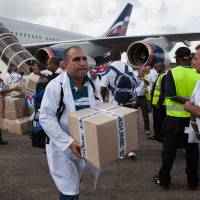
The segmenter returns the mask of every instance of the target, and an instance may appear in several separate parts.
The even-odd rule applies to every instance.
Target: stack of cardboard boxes
[[[36,86],[39,79],[39,76],[32,73],[31,73],[28,78],[26,85],[26,94],[27,96],[35,94],[36,90]]]
[[[19,85],[21,89],[21,92],[12,92],[8,95],[4,97],[0,97],[0,129],[4,129],[10,133],[20,135],[25,134],[31,131],[32,127],[32,123],[30,119],[31,114],[34,112],[33,109],[28,109],[25,105],[25,96],[29,96],[35,94],[36,90],[36,85],[40,77],[32,73],[28,77],[28,78],[27,82],[22,82],[10,85],[9,84],[9,88],[13,88],[17,85]]]
[[[24,97],[14,97],[8,96],[4,98],[5,105],[4,108],[4,118],[3,127],[6,131],[7,129],[9,133],[16,134],[20,135],[25,134],[31,131],[31,124],[32,124],[28,116],[28,110],[25,105],[25,102]]]
[[[9,132],[10,133],[20,135],[26,134],[30,132],[32,128],[32,123],[29,116],[29,109],[26,107],[25,102],[25,95],[24,91],[26,91],[26,84],[24,83],[18,83],[22,89],[22,93],[18,92],[12,92],[8,95],[4,97],[0,97],[0,108],[1,112],[0,117],[0,128],[5,130]],[[13,87],[17,85],[12,85],[9,87]]]
[[[4,128],[3,127],[3,121],[4,107],[4,98],[0,96],[0,129]]]

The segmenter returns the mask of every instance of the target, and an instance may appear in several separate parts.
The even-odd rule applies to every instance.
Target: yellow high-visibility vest
[[[157,105],[160,95],[161,91],[161,81],[164,75],[166,75],[166,73],[161,73],[163,74],[160,74],[156,82],[155,89],[153,94],[153,98],[152,103],[153,105]],[[163,104],[164,105],[167,103],[164,101]]]
[[[200,80],[200,73],[199,75],[196,71],[189,67],[177,66],[171,70],[175,85],[176,91],[177,96],[181,96],[190,99],[195,86],[198,80]],[[190,113],[184,110],[184,105],[177,102],[171,99],[169,98],[171,97],[166,97],[166,106],[167,114],[168,116],[181,117],[189,117],[191,116]]]

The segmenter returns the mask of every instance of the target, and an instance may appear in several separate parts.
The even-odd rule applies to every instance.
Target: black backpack
[[[110,69],[117,73],[114,81],[114,87],[110,86],[111,91],[114,98],[119,104],[125,105],[134,103],[136,100],[136,90],[135,90],[138,85],[137,81],[133,73],[129,71],[128,67],[130,66],[126,65],[125,66],[125,72],[123,73],[119,71],[119,70],[112,66],[110,66]]]

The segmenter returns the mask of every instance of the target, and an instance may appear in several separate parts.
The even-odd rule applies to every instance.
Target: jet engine
[[[36,52],[35,56],[39,61],[40,62],[47,64],[47,60],[52,57],[56,57],[57,59],[61,61],[62,59],[63,61],[65,49],[61,48],[45,47],[44,48],[38,49]],[[96,66],[96,60],[89,56],[87,56],[88,60],[88,66],[93,68],[94,67]]]
[[[127,53],[127,57],[129,62],[133,67],[138,68],[141,66],[146,65],[148,65],[152,67],[157,63],[164,63],[167,67],[170,63],[170,59],[168,54],[161,45],[158,45],[152,42],[144,41],[139,41],[135,42],[128,47]]]

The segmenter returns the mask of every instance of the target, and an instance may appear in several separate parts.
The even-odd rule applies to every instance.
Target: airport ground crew
[[[145,94],[147,102],[148,113],[151,113],[152,109],[151,96],[151,91],[149,89],[149,85],[145,84],[145,90],[146,94]],[[148,81],[146,82],[149,83],[147,75],[145,73],[144,80]]]
[[[54,79],[47,85],[43,98],[40,111],[40,122],[47,135],[49,138],[46,145],[46,151],[49,168],[52,176],[57,187],[60,192],[60,200],[75,200],[79,199],[79,192],[80,182],[86,163],[84,159],[81,159],[80,148],[80,144],[71,137],[68,131],[68,113],[78,110],[91,107],[95,107],[97,103],[102,103],[100,96],[101,95],[96,93],[91,83],[92,82],[87,75],[88,70],[86,53],[80,48],[75,46],[65,50],[64,59],[66,67],[66,72],[64,72]]]
[[[165,95],[165,83],[166,79],[165,66],[163,63],[158,63],[154,67],[158,74],[159,74],[157,79],[154,85],[153,84],[152,94],[152,98],[153,116],[153,121],[154,135],[148,138],[149,139],[154,139],[160,141],[161,143],[163,139],[162,136],[162,131],[161,133],[162,124],[165,118],[166,114]]]
[[[168,71],[166,78],[166,89],[165,93],[166,97],[166,111],[167,109],[166,117],[163,123],[164,141],[163,148],[162,161],[162,165],[158,175],[153,177],[153,181],[157,184],[162,185],[165,189],[169,187],[171,180],[170,172],[172,168],[175,159],[177,148],[185,148],[186,152],[186,170],[188,185],[188,189],[193,190],[197,189],[198,183],[198,163],[199,153],[198,144],[194,143],[188,143],[188,135],[184,133],[185,127],[189,125],[190,117],[190,113],[184,110],[184,103],[189,100],[192,94],[194,88],[197,82],[200,78],[200,76],[193,68],[189,67],[191,59],[190,54],[191,54],[190,50],[186,47],[180,47],[175,53],[178,66]]]

